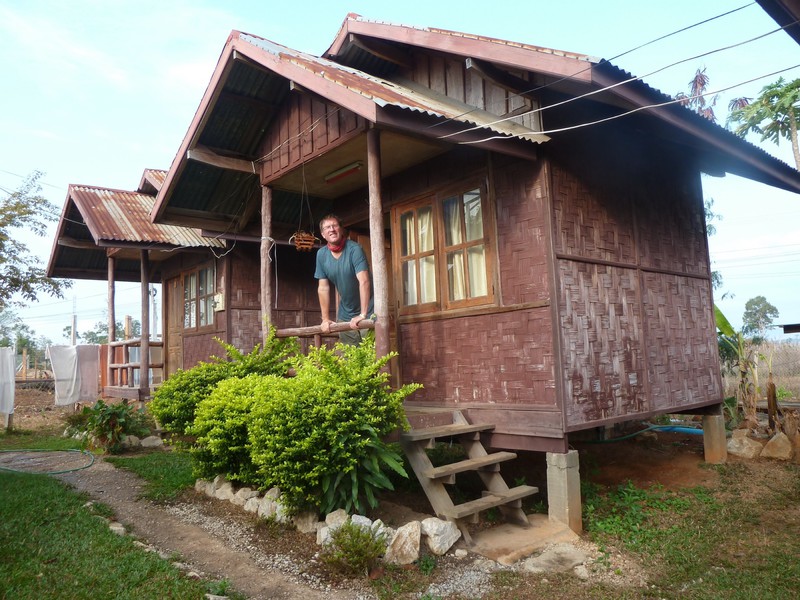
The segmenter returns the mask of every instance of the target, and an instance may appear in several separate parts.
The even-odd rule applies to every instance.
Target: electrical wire
[[[511,120],[519,119],[524,116],[535,114],[561,106],[635,82],[651,76],[678,65],[748,44],[783,30],[784,26],[749,39],[676,61],[643,75],[632,77],[601,88],[584,93],[547,106],[537,108],[493,121],[456,132],[439,136],[438,139],[443,139],[480,129],[484,129]],[[712,96],[726,90],[743,85],[770,75],[766,75],[714,92],[707,92],[684,98],[676,99],[676,102],[684,104],[690,100],[706,96]],[[515,136],[494,136],[487,139],[503,139],[507,137],[521,137],[522,134]],[[551,132],[545,131],[537,131],[538,134],[545,135]],[[798,22],[796,21],[786,27]]]

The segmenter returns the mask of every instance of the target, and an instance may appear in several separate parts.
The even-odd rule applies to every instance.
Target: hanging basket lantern
[[[320,241],[313,234],[301,230],[296,232],[293,236],[290,237],[289,242],[294,244],[297,251],[311,251],[316,243]]]

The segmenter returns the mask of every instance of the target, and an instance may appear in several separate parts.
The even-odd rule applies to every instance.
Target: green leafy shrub
[[[253,405],[258,399],[266,396],[268,388],[281,384],[282,378],[275,375],[250,375],[243,378],[232,378],[220,382],[209,395],[198,404],[194,423],[189,429],[189,433],[197,437],[191,452],[194,459],[196,476],[210,478],[223,472],[229,480],[250,483],[256,482],[255,469],[251,460],[248,439],[248,426]]]
[[[86,415],[86,431],[93,436],[96,445],[111,453],[116,453],[120,451],[123,436],[130,435],[143,436],[149,434],[149,430],[147,426],[147,417],[144,410],[137,410],[131,405],[124,403],[106,404],[100,398],[93,407],[84,407],[83,411]]]
[[[338,509],[365,511],[365,500],[371,507],[378,505],[374,494],[381,489],[394,489],[384,471],[392,470],[406,477],[398,449],[381,441],[386,435],[406,423],[401,400],[420,386],[412,383],[394,391],[387,385],[389,375],[383,368],[392,356],[376,359],[374,340],[370,335],[359,347],[337,345],[333,351],[323,348],[312,349],[308,355],[292,359],[297,376],[270,385],[265,391],[265,397],[254,404],[249,430],[252,458],[263,486],[279,486],[288,508],[316,508],[326,513]]]
[[[267,374],[285,375],[290,365],[286,359],[298,352],[299,347],[295,338],[277,338],[273,327],[263,347],[257,345],[249,354],[244,354],[231,345],[217,340],[225,350],[226,358],[212,357],[212,362],[202,362],[188,370],[179,370],[168,378],[158,389],[149,405],[150,410],[165,430],[181,434],[186,434],[194,421],[196,408],[203,399],[207,398],[220,381],[234,377],[244,377],[250,374]]]
[[[321,560],[331,568],[347,575],[357,576],[361,575],[368,576],[371,569],[377,566],[387,547],[387,542],[385,534],[374,529],[355,524],[348,520],[339,527],[333,530],[329,542],[325,544],[320,555]]]

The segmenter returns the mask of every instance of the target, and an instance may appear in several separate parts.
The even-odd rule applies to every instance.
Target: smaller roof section
[[[140,280],[139,265],[141,251],[148,251],[151,261],[159,262],[180,249],[225,248],[224,240],[202,236],[199,230],[172,225],[155,224],[150,221],[149,214],[153,207],[157,190],[163,182],[166,171],[149,169],[144,172],[139,188],[153,193],[135,192],[83,185],[70,185],[58,226],[47,270],[47,276],[80,279],[106,279],[108,267],[107,258],[112,255],[117,259],[116,276],[119,280],[136,281]]]

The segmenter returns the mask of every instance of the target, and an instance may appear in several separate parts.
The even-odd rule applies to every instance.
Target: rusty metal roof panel
[[[155,224],[150,221],[149,215],[155,200],[154,196],[139,193],[88,186],[70,185],[68,194],[83,218],[95,242],[151,243],[172,245],[178,247],[224,247],[223,241],[201,236],[198,230],[189,228],[171,225]]]

